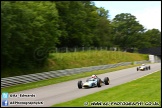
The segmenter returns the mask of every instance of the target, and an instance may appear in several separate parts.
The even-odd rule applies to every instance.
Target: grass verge
[[[90,107],[94,106],[99,107],[99,106],[104,107],[102,106],[109,107],[126,107],[135,106],[142,107],[140,106],[151,107],[160,107],[161,105],[161,71],[157,71],[159,72],[156,72],[146,76],[130,82],[117,86],[101,91],[73,100],[66,102],[58,104],[53,105],[52,107],[64,107],[62,106],[71,107],[75,107],[73,106],[82,107]],[[132,106],[131,104],[132,102]]]
[[[55,78],[49,79],[35,82],[24,84],[22,84],[14,86],[3,88],[1,88],[1,92],[6,92],[11,93],[19,91],[31,89],[40,87],[49,85],[58,83],[67,81],[72,80],[79,78],[88,77],[86,76],[91,76],[92,74],[96,74],[96,75],[105,73],[119,70],[129,68],[136,66],[138,65],[129,65],[127,66],[122,66],[114,68],[107,69],[103,70],[101,70],[90,72],[84,72],[84,74],[82,73],[72,75],[68,76],[64,77],[66,76]]]
[[[103,65],[120,63],[121,62],[130,62],[137,61],[148,60],[148,54],[131,53],[118,51],[108,51],[104,50],[98,51],[92,50],[90,51],[77,52],[59,53],[50,53],[49,56],[45,62],[41,65],[35,67],[34,64],[21,64],[20,67],[10,67],[3,69],[2,67],[1,72],[1,78],[16,76],[23,75],[31,74],[36,73],[46,72],[51,71],[68,69],[85,67]]]
[[[91,50],[93,51],[76,52],[60,53],[52,53],[49,55],[47,68],[50,70],[54,70],[67,69],[76,68],[92,66],[103,65],[109,64],[113,64],[123,62],[131,62],[135,61],[148,60],[148,55],[146,54],[132,53],[117,51],[104,51],[106,50],[99,51],[95,51]]]

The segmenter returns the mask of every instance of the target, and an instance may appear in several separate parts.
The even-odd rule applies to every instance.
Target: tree
[[[115,45],[119,45],[120,47],[125,49],[126,50],[127,48],[136,47],[137,44],[139,44],[135,42],[140,39],[140,33],[143,33],[145,29],[144,28],[137,20],[136,22],[136,17],[132,15],[129,13],[123,13],[116,15],[112,22],[113,30],[113,35],[114,33],[113,40],[113,41]]]
[[[58,42],[58,37],[60,36],[60,32],[58,29],[58,15],[57,10],[55,6],[55,3],[40,1],[41,2],[23,1],[18,1],[12,2],[6,1],[2,1],[1,4],[1,35],[2,42],[1,46],[2,52],[2,63],[1,67],[5,68],[10,67],[16,67],[21,68],[25,70],[33,68],[35,66],[42,66],[46,60],[46,58],[45,58],[41,60],[37,58],[35,51],[39,48],[41,47],[45,49],[44,53],[46,54],[43,56],[48,56],[48,54],[47,50],[52,47],[56,47],[55,46]]]
[[[91,1],[57,1],[56,4],[57,10],[58,8],[59,18],[60,19],[59,21],[61,33],[61,37],[59,38],[60,42],[57,46],[60,47],[78,47],[87,46],[91,46],[93,43],[92,39],[94,35],[94,30],[96,27],[97,20],[96,16],[98,16],[97,11],[96,13],[96,8]]]
[[[108,16],[109,13],[107,9],[106,11],[105,9],[101,7],[102,8],[98,8],[97,11],[98,15],[97,19],[98,17],[97,21],[97,25],[95,30],[95,34],[94,41],[95,42],[94,46],[101,46],[105,47],[106,46],[110,46],[108,47],[112,46],[113,42],[112,44],[111,37],[112,39],[111,35],[112,37],[111,33],[112,29],[110,22],[108,18],[109,14]]]
[[[149,46],[146,46],[146,48],[152,47],[156,47],[161,46],[161,32],[157,29],[150,29],[152,30],[147,30],[143,35],[145,41],[148,42]]]

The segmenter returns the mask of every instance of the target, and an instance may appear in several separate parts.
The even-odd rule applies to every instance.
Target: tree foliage
[[[40,1],[42,2],[33,2],[21,1],[11,2],[3,1],[1,5],[1,19],[2,23],[1,24],[1,38],[2,42],[1,46],[2,52],[2,67],[8,67],[17,66],[21,68],[29,68],[34,66],[35,65],[39,65],[43,63],[45,61],[39,61],[34,54],[35,50],[40,47],[47,48],[55,46],[58,42],[58,37],[60,36],[60,32],[58,29],[58,13],[55,7],[55,3]]]
[[[129,13],[123,13],[116,15],[112,22],[113,28],[113,34],[114,32],[113,40],[114,44],[126,49],[128,48],[135,47],[137,45],[136,41],[141,40],[140,35],[140,34],[144,32],[145,29],[144,28],[137,20],[136,22],[136,17],[132,15]]]
[[[149,43],[151,45],[147,46],[144,47],[157,47],[161,46],[161,32],[157,29],[153,29],[146,31],[143,35],[144,38],[145,36],[145,41]]]

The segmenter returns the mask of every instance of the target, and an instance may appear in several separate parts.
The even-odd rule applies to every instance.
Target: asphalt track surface
[[[78,79],[60,83],[42,87],[37,88],[23,91],[19,92],[11,93],[8,95],[18,94],[16,95],[19,96],[23,94],[33,94],[35,97],[21,98],[23,97],[12,97],[12,99],[9,95],[8,101],[9,102],[8,105],[10,107],[49,107],[55,104],[68,101],[74,99],[90,94],[109,88],[125,83],[136,79],[154,72],[161,70],[161,63],[155,63],[153,64],[146,64],[151,66],[151,70],[143,71],[137,71],[135,67],[121,70],[107,73],[98,75],[97,76],[103,80],[105,76],[109,77],[110,81],[110,85],[104,85],[99,88],[98,87],[94,88],[86,89],[78,89],[77,84],[78,80],[82,80],[84,83],[88,77]],[[21,102],[19,101],[32,102],[38,102],[38,100],[41,104],[34,105],[36,104],[30,105],[31,104],[25,105],[20,104],[15,105],[11,105],[10,102]],[[1,99],[2,101],[2,97],[1,95]],[[1,106],[2,108],[2,104],[1,102]]]

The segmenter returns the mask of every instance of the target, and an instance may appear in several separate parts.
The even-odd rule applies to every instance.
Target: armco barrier
[[[101,70],[105,69],[112,68],[119,66],[123,66],[132,64],[132,62],[121,62],[123,63],[111,64],[106,65],[92,66],[88,67],[76,68],[70,69],[60,70],[45,72],[33,74],[24,75],[11,77],[3,78],[1,78],[1,88],[12,86],[20,84],[31,83],[29,82],[34,82],[47,79],[63,76],[68,75],[80,73],[84,72],[88,72],[97,70]],[[136,64],[148,63],[151,61],[135,61]]]

